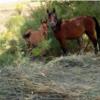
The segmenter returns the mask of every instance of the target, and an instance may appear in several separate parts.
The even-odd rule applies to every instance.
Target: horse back
[[[82,36],[83,33],[87,31],[91,34],[91,31],[92,33],[95,29],[95,23],[92,17],[90,16],[81,16],[71,19],[63,21],[61,25],[61,29],[59,33],[60,37],[62,34],[62,38],[63,37],[71,39],[72,37],[72,39],[75,38]]]
[[[61,29],[58,34],[59,36],[60,37],[67,38],[68,39],[72,39],[70,38],[74,39],[72,38],[78,38],[79,37],[84,33],[85,29],[84,24],[84,20],[83,22],[84,19],[80,17],[76,17],[78,18],[75,18],[68,20],[63,21],[61,25]]]

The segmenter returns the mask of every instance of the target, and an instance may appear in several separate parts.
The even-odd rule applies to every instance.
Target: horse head
[[[50,26],[54,32],[58,31],[60,28],[62,21],[62,19],[58,19],[55,8],[53,8],[52,11],[49,11],[47,8],[48,21],[50,25]]]
[[[57,22],[57,17],[55,9],[53,7],[53,10],[51,12],[47,9],[48,20],[51,27],[54,28],[56,26]]]
[[[42,33],[46,36],[47,36],[48,28],[48,23],[46,18],[45,20],[41,20],[41,23],[40,30],[44,31]]]

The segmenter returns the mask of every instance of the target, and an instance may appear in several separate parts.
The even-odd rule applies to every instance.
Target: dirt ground
[[[84,55],[74,55],[62,57],[55,58],[51,61],[45,64],[46,63],[40,62],[31,62],[29,65],[28,63],[26,64],[23,63],[18,66],[5,66],[4,68],[0,67],[0,100],[100,100],[100,56],[96,56],[92,54],[88,54]]]

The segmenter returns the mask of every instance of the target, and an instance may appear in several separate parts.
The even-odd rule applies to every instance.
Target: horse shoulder
[[[71,24],[70,21],[65,20],[61,25],[61,30],[64,30],[62,31],[66,30],[66,31],[70,29],[71,28]]]

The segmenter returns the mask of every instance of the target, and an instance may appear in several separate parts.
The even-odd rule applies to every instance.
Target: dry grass
[[[2,100],[9,100],[7,99],[14,100],[19,99],[24,100],[28,99],[29,100],[54,100],[53,97],[56,100],[99,100],[100,90],[100,65],[100,59],[99,55],[98,57],[94,55],[89,54],[87,55],[80,55],[82,56],[73,55],[65,57],[54,58],[53,60],[46,64],[45,64],[42,62],[34,62],[29,63],[24,62],[19,64],[14,67],[10,67],[1,68],[0,73],[0,99],[3,98]],[[6,92],[6,96],[5,94]]]

